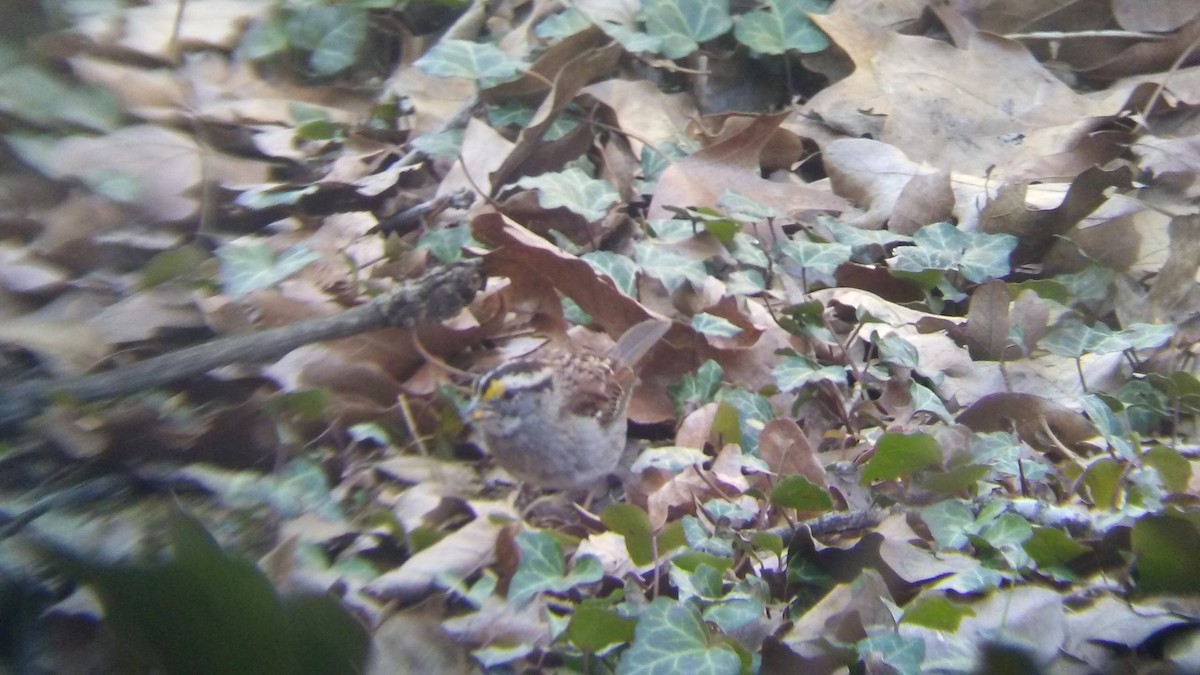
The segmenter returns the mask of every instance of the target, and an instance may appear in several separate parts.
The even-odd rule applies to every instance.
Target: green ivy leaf
[[[1008,274],[1011,270],[1009,258],[1018,241],[1015,236],[1004,234],[966,233],[946,221],[924,226],[914,234],[913,241],[917,245],[899,248],[891,262],[892,268],[898,271],[918,273],[928,270],[959,271],[968,281],[979,283]]]
[[[228,244],[219,248],[216,253],[220,261],[220,280],[225,292],[235,298],[240,298],[254,291],[272,287],[319,258],[317,254],[301,244],[294,245],[276,257],[271,246],[263,241],[242,245]]]
[[[1036,563],[1039,571],[1051,573],[1061,579],[1072,579],[1076,576],[1068,570],[1067,563],[1089,552],[1090,548],[1076,541],[1060,530],[1046,527],[1033,528],[1031,535],[1022,545],[1026,553]]]
[[[1151,515],[1142,516],[1133,526],[1131,540],[1131,549],[1135,557],[1132,571],[1138,590],[1147,593],[1157,593],[1191,595],[1200,593],[1200,532],[1192,521],[1173,514]]]
[[[413,139],[412,148],[432,157],[455,158],[461,153],[464,134],[463,130],[449,130],[443,132],[426,134]]]
[[[824,274],[833,274],[838,267],[849,260],[852,252],[850,247],[844,244],[836,243],[819,243],[808,241],[798,241],[792,240],[783,243],[780,249],[783,254],[805,268]]]
[[[584,556],[575,560],[575,567],[570,574],[565,574],[565,566],[562,548],[554,538],[543,532],[526,531],[518,533],[516,540],[521,553],[519,565],[509,585],[508,596],[509,603],[519,606],[530,600],[536,593],[546,591],[562,593],[580,584],[598,581],[603,575],[603,570],[598,560],[592,556]]]
[[[861,660],[877,659],[900,675],[920,675],[925,655],[925,642],[918,638],[906,638],[894,633],[884,633],[861,640],[856,646]]]
[[[443,227],[428,230],[421,235],[415,247],[419,250],[427,250],[441,262],[446,263],[454,262],[461,259],[463,247],[473,242],[479,244],[472,239],[469,227],[463,226],[459,227]]]
[[[920,511],[920,516],[932,534],[939,548],[954,550],[960,549],[968,542],[968,535],[975,533],[975,519],[970,509],[965,503],[955,500],[944,500]]]
[[[908,341],[896,334],[882,336],[876,333],[872,339],[879,351],[881,360],[886,364],[898,367],[914,369],[919,366],[919,354],[914,346]]]
[[[862,483],[866,485],[876,480],[890,480],[910,475],[928,467],[940,465],[942,458],[938,443],[933,437],[923,433],[904,434],[889,432],[880,437],[875,449],[875,454],[863,469]]]
[[[805,477],[800,475],[783,476],[774,487],[771,493],[771,502],[779,506],[801,510],[827,511],[833,508],[832,500],[827,490],[814,484]]]
[[[789,355],[782,358],[780,364],[773,369],[772,376],[781,391],[797,391],[812,383],[824,380],[837,384],[844,384],[846,380],[846,367],[837,365],[821,366],[811,359],[801,356]]]
[[[48,555],[66,574],[93,587],[104,605],[106,622],[126,649],[158,664],[165,673],[259,673],[263,675],[289,675],[302,672],[317,675],[364,671],[369,640],[363,627],[335,600],[322,594],[279,597],[271,583],[252,561],[224,552],[198,521],[180,511],[172,517],[170,532],[172,555],[167,562],[106,564],[89,561],[65,550],[52,550]]]
[[[951,632],[956,632],[962,619],[967,616],[974,616],[975,612],[969,607],[950,601],[941,593],[919,597],[907,606],[901,618],[902,623],[922,626],[936,630]]]
[[[626,644],[635,637],[636,620],[621,616],[613,609],[601,601],[593,599],[586,599],[575,608],[566,631],[567,638],[576,647],[585,652],[594,653],[602,651],[612,645]]]
[[[693,373],[685,373],[679,383],[669,387],[668,391],[677,409],[682,410],[687,404],[703,404],[712,400],[720,389],[723,376],[723,368],[714,360],[708,359]]]
[[[698,332],[710,336],[724,338],[734,338],[742,332],[741,328],[729,321],[721,317],[706,313],[700,313],[693,315],[691,322],[692,327]]]
[[[622,654],[617,669],[618,675],[668,675],[678,673],[693,675],[739,675],[742,670],[741,660],[733,650],[720,644],[708,631],[698,610],[692,604],[659,597],[643,610],[638,621],[632,646]]]
[[[310,51],[309,64],[316,74],[326,76],[338,73],[354,64],[358,58],[358,52],[366,38],[367,26],[367,12],[348,4],[308,7],[303,11],[294,13],[287,21],[286,28],[291,46]]]
[[[635,255],[643,271],[651,276],[660,280],[669,291],[674,292],[686,283],[695,288],[700,288],[708,277],[708,273],[703,263],[679,253],[669,246],[652,242],[641,242],[635,246]]]
[[[606,181],[592,178],[582,170],[577,168],[570,168],[561,172],[521,178],[518,182],[519,187],[538,190],[538,203],[543,207],[549,209],[564,207],[582,216],[591,223],[597,221],[605,216],[609,208],[619,200],[618,192]]]
[[[738,430],[741,436],[740,444],[744,452],[756,456],[758,452],[758,439],[762,429],[769,420],[774,416],[774,412],[768,399],[762,396],[739,388],[735,388],[725,392],[720,400],[736,409]]]
[[[830,43],[827,37],[807,18],[807,13],[825,13],[833,0],[766,0],[763,6],[741,16],[734,32],[736,39],[757,52],[769,54],[781,54],[791,49],[804,53],[813,53],[826,49]]]
[[[715,38],[729,31],[732,27],[728,0],[643,0],[643,11],[647,32],[661,41],[661,53],[669,59],[679,59],[699,49],[699,43]]]
[[[524,71],[525,64],[491,44],[470,42],[466,40],[453,39],[439,41],[437,45],[416,61],[414,65],[424,71],[439,77],[456,77],[473,79],[486,86],[490,86],[515,79]]]
[[[718,200],[716,205],[732,217],[742,221],[753,221],[782,218],[786,215],[774,208],[747,197],[737,191],[727,189]]]
[[[703,619],[716,625],[723,631],[727,633],[740,629],[763,616],[765,612],[765,606],[760,600],[749,598],[734,598],[709,606],[703,613]]]
[[[538,37],[559,40],[584,30],[592,25],[591,20],[583,13],[573,8],[569,7],[564,11],[550,16],[538,23],[534,28],[534,32]]]
[[[637,264],[628,257],[607,251],[592,251],[584,254],[580,257],[599,272],[608,276],[613,280],[617,288],[630,297],[636,297],[636,276],[638,268]]]

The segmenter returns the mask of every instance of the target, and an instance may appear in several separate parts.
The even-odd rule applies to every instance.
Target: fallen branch
[[[385,327],[413,327],[421,323],[449,318],[462,309],[483,285],[477,262],[471,261],[439,268],[391,293],[332,317],[300,322],[250,335],[219,339],[98,374],[66,378],[34,380],[0,388],[0,429],[32,417],[54,399],[87,402],[125,395],[196,376],[217,368],[235,363],[260,362],[278,358],[299,347],[316,342],[342,338]]]

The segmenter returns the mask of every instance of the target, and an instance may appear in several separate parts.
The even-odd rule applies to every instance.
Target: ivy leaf
[[[1068,358],[1078,358],[1087,353],[1092,341],[1093,330],[1077,319],[1070,318],[1061,322],[1049,331],[1039,342],[1039,346],[1056,355]]]
[[[803,267],[824,274],[833,274],[839,266],[849,260],[852,252],[851,248],[845,244],[835,243],[819,243],[808,241],[787,241],[781,247],[782,253]]]
[[[569,7],[564,11],[550,16],[538,23],[533,30],[537,37],[553,39],[561,39],[579,32],[591,26],[592,22],[584,13]]]
[[[712,400],[720,388],[723,375],[723,368],[714,360],[708,359],[693,373],[685,373],[680,383],[669,386],[668,391],[677,409],[682,410],[688,403],[706,403]]]
[[[715,624],[727,633],[737,630],[764,615],[765,607],[762,601],[752,598],[731,598],[707,608],[703,614],[705,620]]]
[[[890,365],[903,368],[917,368],[919,364],[919,354],[914,346],[908,341],[896,334],[880,336],[877,332],[872,339],[880,353],[880,357],[883,362]]]
[[[826,49],[831,42],[807,17],[807,13],[825,13],[833,0],[766,0],[764,6],[742,15],[734,31],[736,39],[757,52],[769,54],[781,54],[791,49],[804,53],[813,53]]]
[[[681,254],[664,245],[655,244],[650,242],[643,242],[635,246],[636,258],[643,271],[662,282],[670,292],[674,292],[687,283],[696,288],[701,287],[708,275],[707,271],[703,263]]]
[[[901,619],[902,623],[922,626],[940,631],[953,632],[957,630],[962,619],[967,616],[975,616],[975,612],[969,607],[951,601],[941,594],[937,594],[917,598],[906,607]]]
[[[452,263],[462,258],[462,248],[473,241],[469,227],[441,227],[426,231],[419,239],[416,248],[420,250],[429,250],[441,263]]]
[[[600,21],[599,26],[608,36],[619,42],[624,50],[632,54],[645,53],[658,53],[662,51],[662,40],[655,36],[636,31],[624,25]]]
[[[1010,256],[1018,242],[1017,237],[1006,234],[996,234],[974,233],[968,246],[965,250],[959,264],[959,268],[964,278],[975,283],[982,283],[994,278],[1003,277],[1011,271]]]
[[[366,38],[367,28],[367,13],[359,8],[346,4],[325,6],[314,6],[294,14],[287,23],[287,32],[292,45],[310,52],[309,64],[318,75],[333,75],[353,65],[358,60],[358,51]]]
[[[846,382],[846,371],[844,366],[821,366],[816,362],[806,357],[790,355],[783,357],[780,364],[772,371],[772,375],[779,388],[784,391],[793,391],[801,389],[811,383],[826,380],[836,384],[842,384]]]
[[[814,484],[802,475],[789,475],[780,479],[773,489],[771,495],[771,502],[782,507],[806,510],[826,511],[832,509],[833,505],[832,500],[827,490]]]
[[[565,634],[574,646],[586,652],[599,652],[611,645],[627,643],[634,638],[636,621],[620,616],[614,609],[595,599],[586,599],[573,612]]]
[[[543,532],[522,531],[516,538],[520,553],[520,563],[510,583],[508,594],[509,602],[517,607],[530,600],[536,593],[544,591],[563,592],[583,583],[591,583],[603,577],[603,571],[598,560],[592,556],[584,556],[576,559],[574,568],[569,575],[565,573],[564,555],[561,547],[555,539]]]
[[[890,480],[913,474],[922,469],[941,464],[942,457],[937,440],[924,433],[905,434],[890,432],[882,435],[876,445],[875,454],[863,469],[862,481],[864,485],[876,480]]]
[[[546,209],[564,207],[592,222],[600,220],[612,205],[618,201],[620,195],[607,181],[592,178],[580,168],[570,168],[561,172],[521,178],[518,182],[519,187],[538,190],[538,203]]]
[[[489,86],[516,79],[525,68],[525,64],[493,45],[456,39],[438,41],[437,45],[414,63],[419,69],[436,76],[470,78]]]
[[[743,389],[733,389],[725,392],[721,400],[736,410],[737,414],[737,429],[741,436],[740,444],[744,452],[756,456],[758,451],[758,439],[763,428],[768,421],[774,417],[774,412],[768,399],[760,395],[752,393]]]
[[[235,298],[240,298],[254,291],[272,287],[319,258],[317,254],[301,244],[294,245],[276,257],[271,246],[263,241],[245,245],[226,244],[216,251],[220,262],[220,278],[224,291]]]
[[[735,652],[710,636],[699,612],[692,604],[659,597],[643,610],[638,621],[632,646],[622,655],[617,668],[618,675],[665,675],[669,673],[687,673],[691,675],[736,675],[742,672],[742,662]]]
[[[861,660],[879,660],[898,675],[918,675],[922,672],[921,667],[925,657],[925,642],[919,638],[907,638],[895,633],[884,633],[863,639],[856,645]]]
[[[717,205],[732,217],[744,221],[764,220],[785,217],[783,213],[774,208],[747,197],[736,191],[727,189],[718,200]]]
[[[729,0],[644,0],[643,9],[647,32],[661,40],[661,53],[669,59],[679,59],[699,49],[699,43],[715,38],[729,31],[732,27],[732,20],[729,13]]]
[[[412,140],[412,148],[432,157],[452,158],[456,157],[461,153],[464,134],[463,130],[449,130],[444,132],[425,134]]]
[[[700,313],[693,316],[691,322],[692,326],[696,331],[709,336],[724,338],[730,338],[735,337],[741,333],[742,329],[726,319],[707,313]]]
[[[896,256],[890,261],[894,270],[917,273],[929,270],[951,271],[957,269],[968,281],[979,283],[1008,274],[1011,270],[1009,257],[1018,242],[1015,236],[1004,234],[966,233],[946,221],[924,226],[913,235],[913,241],[916,245],[897,249]]]
[[[920,516],[930,531],[939,547],[943,549],[959,549],[968,542],[967,535],[974,533],[974,526],[975,520],[969,507],[960,501],[945,500],[920,511]]]
[[[619,290],[631,297],[636,297],[636,284],[637,264],[626,256],[606,251],[594,251],[583,254],[581,258],[599,272],[608,276],[613,280]]]

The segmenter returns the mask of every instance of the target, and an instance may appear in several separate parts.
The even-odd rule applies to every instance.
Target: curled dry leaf
[[[827,478],[823,463],[816,451],[795,421],[785,418],[776,418],[766,424],[759,437],[759,455],[775,475],[775,480],[782,476],[801,475],[814,485],[824,489],[827,485]]]
[[[516,520],[517,514],[509,507],[496,503],[473,503],[476,513],[475,519],[414,555],[398,568],[382,575],[366,586],[367,593],[375,597],[403,600],[413,600],[423,597],[434,588],[439,577],[447,574],[463,579],[494,560],[496,542],[505,525],[501,524],[501,519]]]

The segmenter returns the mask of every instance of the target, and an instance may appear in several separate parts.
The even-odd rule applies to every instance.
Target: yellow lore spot
[[[493,380],[482,393],[480,397],[482,401],[492,401],[504,395],[506,389],[502,381],[498,380]]]

